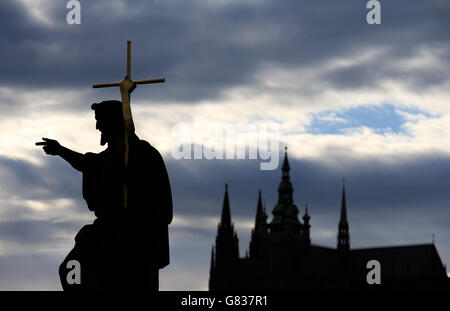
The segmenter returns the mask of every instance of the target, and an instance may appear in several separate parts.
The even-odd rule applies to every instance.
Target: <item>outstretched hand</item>
[[[58,141],[52,139],[46,138],[42,137],[43,142],[36,142],[35,145],[38,146],[43,146],[43,149],[46,154],[54,155],[58,155],[60,151],[61,147],[61,146]]]

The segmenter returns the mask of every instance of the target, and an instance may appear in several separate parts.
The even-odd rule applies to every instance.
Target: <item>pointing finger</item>
[[[36,142],[35,144],[36,146],[40,146],[47,145],[47,142]]]

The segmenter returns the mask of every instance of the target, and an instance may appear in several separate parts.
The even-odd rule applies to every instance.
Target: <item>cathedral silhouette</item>
[[[345,189],[344,184],[337,236],[337,249],[313,245],[310,238],[310,219],[307,206],[301,222],[298,217],[299,211],[293,200],[293,188],[290,178],[290,168],[286,149],[282,170],[282,177],[278,190],[278,202],[273,209],[270,223],[262,204],[261,191],[259,191],[254,228],[251,233],[249,251],[244,258],[240,258],[238,237],[231,218],[228,188],[226,184],[222,211],[217,233],[215,246],[212,247],[209,286],[210,291],[233,290],[307,290],[314,291],[405,290],[449,290],[449,280],[434,243],[429,244],[356,249],[351,249]],[[374,259],[380,263],[381,284],[368,284],[367,277],[369,270],[366,263]]]

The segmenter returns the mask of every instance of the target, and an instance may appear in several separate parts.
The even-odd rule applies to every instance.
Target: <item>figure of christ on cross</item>
[[[147,142],[138,138],[134,131],[130,105],[130,93],[140,84],[164,82],[164,79],[141,80],[131,81],[131,41],[127,43],[127,75],[119,82],[92,85],[94,88],[103,87],[120,86],[122,101],[111,100],[92,104],[91,108],[95,111],[96,127],[101,133],[101,145],[109,144],[107,148],[98,154],[92,153],[81,154],[60,145],[58,141],[47,138],[35,144],[43,147],[45,153],[60,156],[83,174],[83,196],[90,210],[95,212],[96,218],[93,224],[84,226],[75,237],[75,246],[60,266],[59,273],[63,290],[158,290],[158,270],[169,264],[168,226],[172,219],[172,201],[170,183],[163,159],[158,151]],[[68,276],[72,267],[67,264],[73,260],[78,260],[81,268],[81,283],[73,283]]]

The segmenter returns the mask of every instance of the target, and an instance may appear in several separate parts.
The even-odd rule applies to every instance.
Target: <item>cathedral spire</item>
[[[234,271],[239,260],[239,244],[237,234],[234,229],[234,226],[231,220],[230,206],[228,192],[228,186],[226,183],[225,188],[225,192],[221,217],[218,227],[215,246],[212,252],[211,264],[214,268],[213,281],[210,285],[210,289],[215,290],[220,290],[225,288],[229,288],[228,278]]]
[[[229,200],[228,193],[228,184],[225,184],[225,191],[223,205],[221,217],[220,226],[223,227],[231,227],[231,217]]]
[[[310,234],[310,228],[311,226],[309,222],[311,218],[309,214],[308,213],[308,204],[305,204],[305,213],[303,217],[304,227],[303,231],[304,230],[303,234],[305,238],[307,245],[311,246],[310,245],[311,243]]]
[[[287,145],[285,148],[285,156],[282,168],[282,178],[285,179],[289,180],[290,178],[289,174],[290,170],[290,166],[289,164],[287,150]]]
[[[311,217],[309,216],[308,211],[308,204],[305,204],[305,213],[303,217],[304,223],[305,225],[310,223],[309,222],[309,221]]]
[[[350,247],[349,226],[347,219],[347,213],[345,186],[345,179],[343,182],[343,186],[342,197],[341,206],[340,219],[338,227],[338,237],[337,246],[338,250],[348,250]]]
[[[267,216],[264,209],[263,208],[261,194],[261,190],[259,190],[258,197],[257,209],[256,213],[255,222],[255,229],[257,232],[260,228],[262,226],[266,225]]]
[[[293,224],[301,224],[297,216],[298,214],[298,210],[293,201],[293,189],[292,184],[290,180],[290,168],[287,151],[287,147],[285,147],[285,156],[282,168],[282,179],[279,185],[278,192],[278,202],[272,212],[274,216],[271,224],[284,224],[288,223]]]
[[[345,178],[343,181],[343,190],[342,194],[341,211],[340,220],[339,224],[341,225],[341,224],[345,225],[346,224],[348,226],[347,216],[346,205],[345,185]]]

